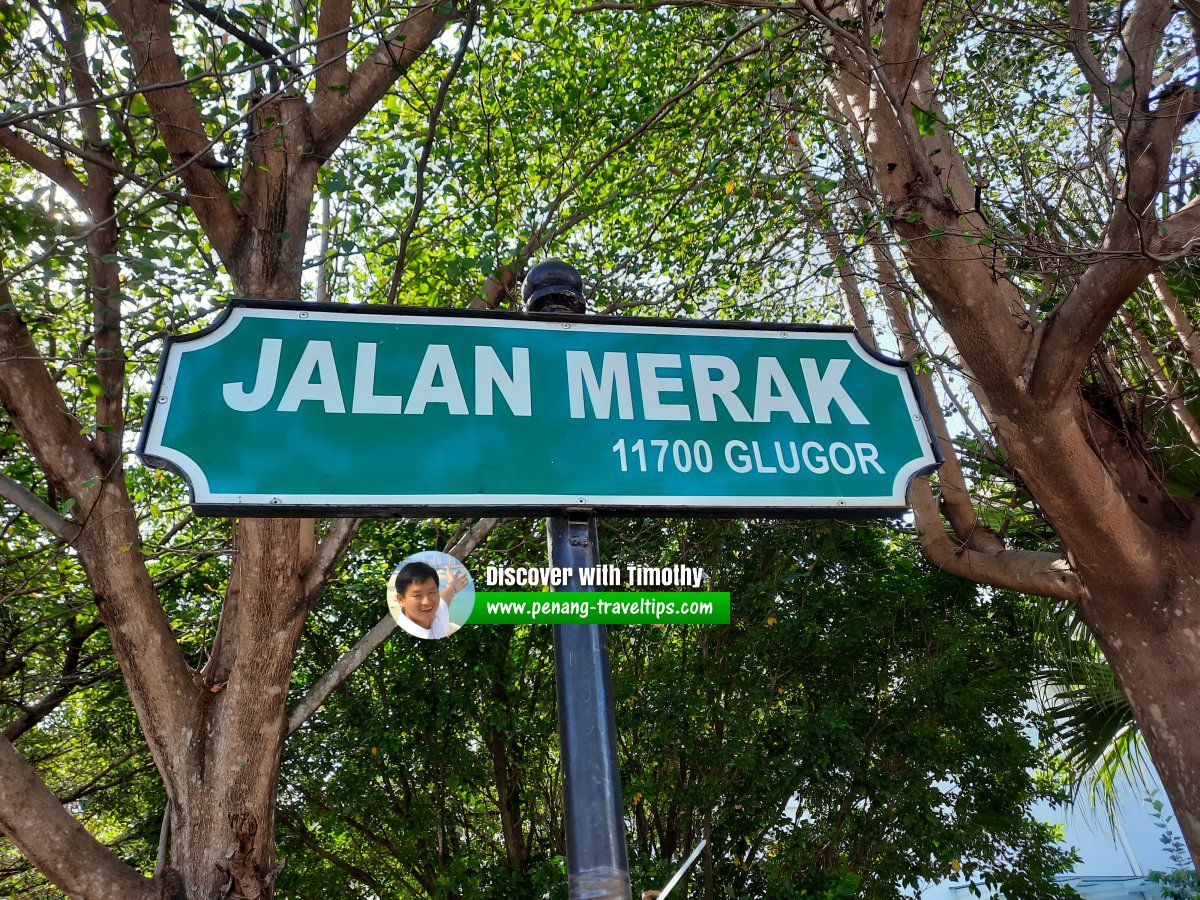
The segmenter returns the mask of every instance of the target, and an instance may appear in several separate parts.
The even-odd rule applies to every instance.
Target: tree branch
[[[64,497],[74,499],[82,527],[74,541],[127,683],[135,687],[129,691],[161,773],[169,780],[176,772],[166,748],[181,739],[180,732],[193,688],[186,663],[176,642],[138,549],[139,539],[135,515],[122,477],[101,469],[90,445],[80,434],[79,422],[70,414],[18,312],[13,308],[7,286],[0,282],[0,404],[5,407],[52,486]]]
[[[1175,329],[1195,373],[1200,374],[1200,345],[1191,322],[1167,280],[1159,271],[1151,275],[1152,286],[1171,324]]]
[[[16,127],[86,162],[94,163],[109,170],[122,179],[147,189],[156,195],[180,203],[188,203],[185,195],[165,188],[159,181],[148,178],[138,173],[123,168],[115,163],[111,156],[74,144],[27,123],[24,123]]]
[[[0,404],[6,408],[44,472],[50,485],[65,498],[82,499],[81,485],[101,475],[87,439],[80,435],[80,424],[69,411],[54,383],[19,312],[14,308],[8,286],[0,280]]]
[[[1041,345],[1034,358],[1028,392],[1052,402],[1073,387],[1080,371],[1118,309],[1158,264],[1147,258],[1113,256],[1092,264],[1058,306],[1039,327],[1044,329]]]
[[[494,308],[515,284],[515,279],[535,252],[588,216],[590,212],[585,209],[578,210],[551,231],[550,224],[564,203],[607,162],[664,118],[671,109],[728,66],[735,65],[765,48],[765,42],[753,45],[727,57],[727,51],[769,20],[772,16],[762,15],[753,19],[723,41],[711,56],[701,72],[695,75],[681,88],[667,98],[648,116],[629,132],[611,143],[550,201],[539,223],[532,231],[524,247],[509,264],[490,275],[485,284],[482,306],[477,300],[471,303],[472,308]],[[798,25],[778,36],[782,40],[803,27]]]
[[[281,824],[302,844],[323,859],[343,870],[354,880],[376,892],[385,893],[384,887],[379,880],[366,870],[343,859],[321,845],[312,834],[302,819],[281,815]]]
[[[318,544],[312,558],[302,576],[303,600],[307,608],[314,606],[333,572],[362,523],[360,518],[334,520]]]
[[[1126,187],[1119,209],[1128,208],[1139,222],[1151,217],[1154,203],[1167,181],[1174,147],[1186,126],[1194,120],[1200,108],[1200,89],[1175,81],[1164,86],[1153,109],[1137,115],[1130,124],[1123,145],[1127,168]],[[1158,235],[1155,228],[1143,226],[1138,235],[1138,249],[1142,249]],[[1148,107],[1150,98],[1147,94],[1143,99]]]
[[[56,686],[17,719],[7,725],[4,730],[4,737],[10,741],[14,741],[56,709],[75,689],[86,683],[91,683],[104,676],[93,676],[89,678],[80,678],[79,668],[83,647],[89,637],[102,627],[102,623],[94,620],[81,630],[72,630]]]
[[[425,0],[412,11],[348,77],[348,82],[341,91],[329,88],[342,87],[331,82],[326,89],[317,93],[312,106],[312,129],[315,139],[315,151],[320,158],[329,158],[355,126],[379,101],[396,80],[401,77],[458,14],[451,4],[437,0]]]
[[[879,51],[879,56],[889,79],[895,84],[906,86],[911,82],[921,56],[918,43],[924,0],[894,0],[887,4],[886,23]],[[864,29],[869,26],[864,22]]]
[[[1116,89],[1130,109],[1134,109],[1140,99],[1147,99],[1153,87],[1154,62],[1162,42],[1163,35],[1173,13],[1171,0],[1138,0],[1121,32],[1121,51],[1116,72]],[[1118,9],[1126,8],[1121,4]]]
[[[940,495],[939,512],[944,514],[959,541],[971,549],[986,553],[997,553],[1005,549],[1002,538],[981,521],[977,513],[931,377],[927,372],[917,375],[918,385],[933,423],[935,438],[942,448],[944,460],[938,472]],[[903,278],[872,215],[870,206],[861,194],[854,194],[852,202],[861,215],[892,331],[904,359],[913,361],[923,351],[902,290]],[[852,313],[856,326],[868,333],[872,347],[878,344],[862,303],[856,276],[850,266],[841,267],[841,282],[852,281],[852,290],[847,291],[852,306],[859,306]],[[818,209],[825,203],[811,184],[812,175],[802,151],[797,143],[793,152],[801,164],[801,170],[810,186],[810,200]],[[848,256],[840,238],[827,230],[830,257]],[[853,156],[845,132],[839,129],[837,136],[839,145],[848,160]],[[857,180],[862,176],[855,170],[852,176]],[[935,523],[942,528],[939,515]]]
[[[398,625],[389,613],[384,617],[343,655],[337,661],[306,693],[295,705],[288,716],[288,734],[294,733],[328,698],[368,658],[371,653],[385,642]],[[485,518],[478,521],[462,536],[448,552],[457,559],[464,560],[501,520],[497,518]]]
[[[286,54],[269,42],[246,31],[231,21],[220,11],[211,9],[199,0],[183,0],[184,5],[202,17],[211,22],[252,49],[258,52],[264,61],[272,65],[277,64],[283,65],[295,78],[301,77],[300,68],[286,58]]]
[[[43,874],[67,894],[95,900],[162,900],[159,885],[128,867],[89,833],[65,808],[7,738],[0,738],[0,828]]]
[[[1101,103],[1111,104],[1112,86],[1107,77],[1102,65],[1093,52],[1089,40],[1091,33],[1088,20],[1087,0],[1069,0],[1069,21],[1068,44],[1085,79]]]
[[[172,42],[171,25],[171,4],[150,0],[106,0],[105,6],[122,31],[135,65],[136,76],[168,151],[177,163],[195,161],[183,167],[180,174],[187,190],[189,201],[217,253],[228,265],[232,258],[241,220],[228,194],[228,187],[208,166],[215,164],[208,137],[196,102],[184,83],[181,64]]]
[[[1160,222],[1159,237],[1153,244],[1153,250],[1162,262],[1164,257],[1171,257],[1193,252],[1200,243],[1200,197],[1197,197]]]
[[[17,159],[42,174],[64,190],[81,209],[86,209],[85,194],[85,186],[76,174],[64,163],[49,156],[8,127],[0,127],[0,147],[4,147]]]
[[[1120,310],[1120,317],[1128,329],[1134,341],[1141,359],[1157,388],[1172,410],[1177,420],[1196,448],[1200,448],[1200,425],[1190,411],[1179,386],[1172,382],[1170,375],[1159,362],[1153,347],[1143,331],[1140,324],[1127,305],[1123,305]]]
[[[927,372],[917,375],[918,386],[933,422],[935,437],[942,449],[944,460],[937,474],[941,497],[934,514],[937,527],[941,528],[941,514],[945,515],[960,544],[972,551],[995,555],[1006,551],[1003,539],[980,519],[977,513],[931,377]],[[921,351],[913,325],[899,288],[900,274],[883,244],[881,236],[876,233],[872,242],[872,249],[882,277],[884,298],[893,332],[899,342],[904,358],[913,360]],[[922,523],[918,517],[918,531],[924,524],[933,527],[933,523]],[[914,516],[924,515],[914,509]]]
[[[1075,575],[1057,554],[1007,549],[1001,537],[981,521],[975,509],[930,376],[918,375],[918,384],[934,423],[934,434],[943,449],[945,460],[938,475],[942,491],[941,503],[934,497],[928,477],[914,481],[909,494],[919,538],[926,554],[938,567],[973,580],[1060,598],[1072,598],[1082,590]],[[902,277],[875,226],[869,229],[868,237],[891,326],[904,358],[913,359],[921,350],[901,289]],[[958,540],[952,539],[943,522],[945,514]],[[857,204],[865,219],[871,211],[862,200]]]
[[[918,478],[913,483],[909,495],[917,526],[917,534],[925,554],[933,564],[946,571],[974,581],[1031,594],[1069,601],[1078,600],[1082,594],[1082,584],[1066,560],[1054,553],[1002,549],[992,552],[976,550],[952,541],[941,522],[938,507],[927,478]]]
[[[851,255],[847,253],[840,236],[831,219],[825,219],[820,215],[828,207],[817,186],[817,181],[812,169],[811,162],[801,145],[798,135],[791,133],[786,138],[809,205],[816,214],[817,230],[820,234],[830,259],[834,260],[838,273],[838,284],[845,309],[856,330],[872,349],[877,349],[877,341],[851,261]]]
[[[1197,204],[1195,200],[1160,223],[1153,216],[1152,207],[1167,178],[1172,149],[1182,129],[1200,112],[1200,91],[1177,84],[1166,88],[1156,109],[1136,116],[1125,135],[1127,173],[1123,200],[1118,201],[1107,224],[1105,240],[1099,251],[1103,257],[1089,266],[1073,288],[1044,322],[1045,334],[1033,365],[1030,391],[1053,400],[1072,388],[1079,372],[1121,305],[1159,264],[1155,254],[1175,243],[1182,249],[1200,237]]]
[[[349,81],[347,59],[350,19],[352,0],[323,0],[319,10],[315,63],[317,96],[347,89]]]
[[[525,270],[532,256],[559,236],[591,216],[594,211],[582,206],[551,229],[545,229],[567,196],[565,191],[551,203],[551,208],[539,226],[535,227],[519,251],[504,265],[495,270],[485,279],[481,295],[471,300],[469,306],[475,309],[494,309],[499,307],[502,300],[514,292],[517,280]],[[573,184],[568,190],[573,191],[579,184]]]
[[[434,105],[429,114],[427,131],[416,169],[414,199],[405,227],[399,239],[397,255],[389,285],[387,303],[395,304],[406,264],[409,244],[424,205],[424,193],[425,179],[429,160],[436,138],[438,124],[449,90],[463,63],[476,24],[477,8],[472,5],[456,53],[447,72],[439,84]]]
[[[54,535],[67,543],[74,541],[80,532],[80,527],[70,521],[46,504],[29,489],[0,472],[0,496],[8,500]]]
[[[111,149],[104,145],[100,115],[95,105],[85,105],[79,110],[83,137],[95,156],[103,157],[104,163],[84,159],[87,181],[85,194],[86,208],[94,224],[87,236],[89,292],[92,301],[96,358],[95,369],[103,390],[95,397],[97,430],[94,441],[95,452],[105,470],[115,472],[120,469],[122,436],[124,431],[124,384],[125,362],[122,344],[121,291],[120,269],[116,261],[118,246],[118,227],[115,205],[117,190],[114,175],[116,161]],[[73,0],[60,0],[58,5],[63,24],[61,40],[69,60],[69,67],[76,95],[82,101],[93,103],[98,92],[87,63],[83,21]]]
[[[105,791],[128,781],[137,774],[153,770],[153,764],[149,761],[123,773],[117,771],[124,765],[138,755],[148,752],[146,745],[138,742],[119,758],[109,763],[99,772],[91,775],[86,781],[73,787],[69,791],[56,795],[61,803],[67,804],[86,797],[95,792]],[[118,772],[115,777],[107,778],[114,772]]]
[[[397,627],[396,621],[389,612],[345,653],[335,663],[306,693],[295,705],[288,715],[288,734],[295,733],[307,719],[313,715],[335,690],[343,684],[374,650],[383,645]]]
[[[1019,350],[1028,340],[1019,323],[1024,307],[1016,286],[999,276],[1000,263],[978,238],[991,230],[979,211],[964,209],[975,188],[950,133],[942,129],[929,136],[918,135],[911,102],[904,101],[878,66],[859,72],[844,68],[831,83],[832,106],[851,125],[888,212],[892,230],[904,240],[906,261],[914,278],[937,306],[945,329],[955,335],[958,347],[974,368],[1003,378],[1016,371]],[[931,84],[916,84],[915,100],[938,115],[938,102]],[[932,172],[933,159],[940,171]],[[931,149],[942,155],[930,156]]]
[[[470,554],[491,532],[503,520],[499,518],[482,518],[473,524],[469,530],[464,534],[450,547],[445,551],[450,555],[461,561],[465,561]]]

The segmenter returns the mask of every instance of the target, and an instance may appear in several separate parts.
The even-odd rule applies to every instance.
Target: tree
[[[953,91],[962,70],[946,54],[990,52],[1008,23],[1007,10],[983,8],[961,16],[943,4],[910,3],[851,10],[848,21],[814,10],[830,42],[827,56],[835,109],[859,139],[875,196],[902,246],[905,263],[955,345],[1002,448],[1005,468],[1029,491],[1062,543],[1062,557],[1007,547],[1000,536],[944,489],[941,504],[956,537],[943,533],[931,495],[919,490],[913,497],[930,557],[949,570],[1001,585],[1073,600],[1099,642],[1133,707],[1193,853],[1200,854],[1200,733],[1188,699],[1200,681],[1196,650],[1199,609],[1195,496],[1171,496],[1136,417],[1116,415],[1124,402],[1090,377],[1092,357],[1119,311],[1164,262],[1194,252],[1200,227],[1200,203],[1180,187],[1177,148],[1200,107],[1200,90],[1175,73],[1173,59],[1195,60],[1195,44],[1187,23],[1194,12],[1162,1],[1092,8],[1082,3],[1028,7],[1012,26],[1022,38],[1040,32],[1019,70],[1033,75],[1045,60],[1066,54],[1081,71],[1102,140],[1084,150],[1107,180],[1092,198],[1101,212],[1094,238],[1082,247],[1067,247],[1071,232],[1048,238],[1050,253],[1037,253],[1039,241],[1015,237],[979,202],[982,174],[970,171],[951,126]],[[1067,190],[1051,221],[1072,219]]]
[[[424,55],[449,24],[474,14],[449,4],[367,10],[331,0],[312,12],[261,8],[252,14],[131,0],[114,0],[101,11],[67,0],[52,6],[5,7],[6,53],[26,67],[21,84],[10,68],[8,96],[26,101],[26,110],[11,105],[0,128],[0,147],[50,183],[60,199],[41,207],[25,203],[29,228],[47,235],[70,231],[84,247],[81,256],[54,246],[39,260],[10,232],[0,299],[0,401],[20,442],[13,455],[40,468],[39,492],[6,473],[0,481],[5,498],[74,549],[127,685],[151,756],[167,790],[171,865],[152,881],[122,864],[70,815],[6,738],[0,742],[0,779],[6,800],[0,821],[5,833],[65,892],[94,898],[270,896],[276,874],[274,809],[279,764],[287,732],[287,691],[300,632],[357,523],[245,519],[234,525],[227,593],[206,660],[189,659],[176,639],[154,580],[126,476],[123,447],[127,413],[126,368],[142,327],[161,334],[179,319],[162,299],[127,320],[140,272],[121,262],[141,221],[162,227],[154,209],[163,204],[190,209],[204,236],[177,229],[179,243],[217,259],[234,292],[268,299],[298,296],[317,174],[362,118]],[[77,377],[87,384],[89,401],[70,407],[60,385]],[[68,330],[85,303],[92,323],[87,336]],[[29,267],[52,263],[59,272],[37,286]],[[56,367],[59,345],[73,364],[86,359],[84,374]],[[11,177],[18,198],[34,186],[20,170]],[[242,71],[242,82],[208,75],[215,72]],[[61,312],[58,319],[39,318],[38,308]]]
[[[870,334],[874,299],[891,329],[889,343],[924,368],[922,382],[947,458],[933,488],[916,484],[911,499],[922,544],[935,563],[967,578],[1077,604],[1134,709],[1194,856],[1200,854],[1198,727],[1188,702],[1198,682],[1195,517],[1198,488],[1195,404],[1199,347],[1188,315],[1196,310],[1187,274],[1200,237],[1192,145],[1200,92],[1197,88],[1197,9],[1190,3],[1150,2],[1108,4],[802,3],[782,11],[732,1],[719,13],[685,4],[594,4],[585,11],[616,17],[639,15],[676,28],[740,34],[736,48],[766,46],[769,52],[738,63],[757,90],[751,102],[779,135],[774,160],[744,166],[727,184],[729,193],[769,198],[792,228],[804,221],[816,264],[797,268],[836,280],[849,319]],[[970,389],[984,424],[968,442],[983,458],[959,458],[933,384]],[[964,466],[989,473],[994,490],[975,507]]]

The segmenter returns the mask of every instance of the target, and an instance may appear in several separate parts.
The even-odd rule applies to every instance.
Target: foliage
[[[1050,718],[1049,741],[1057,766],[1069,784],[1073,802],[1086,795],[1092,804],[1101,806],[1111,819],[1118,815],[1118,787],[1123,783],[1147,790],[1152,778],[1141,735],[1128,703],[1104,657],[1073,607],[1061,607],[1042,599],[1032,603],[1038,638],[1044,648],[1044,661],[1036,676],[1041,703]]]
[[[1176,868],[1170,872],[1152,871],[1148,874],[1148,879],[1160,885],[1163,896],[1171,900],[1197,900],[1200,896],[1200,881],[1196,869],[1188,866],[1189,858],[1186,845],[1170,826],[1173,817],[1164,813],[1164,804],[1157,796],[1157,792],[1152,792],[1147,795],[1147,801],[1152,807],[1157,826],[1161,831],[1160,840],[1168,851],[1171,859]]]
[[[894,897],[928,879],[968,878],[1007,888],[1012,896],[1057,896],[1051,877],[1070,864],[1050,828],[1028,819],[1029,804],[1050,789],[1030,775],[1041,760],[1028,738],[1043,724],[1030,710],[1030,682],[1041,653],[1027,634],[1028,603],[1012,595],[985,598],[965,582],[934,572],[913,555],[913,547],[873,526],[780,523],[604,521],[601,531],[602,557],[616,564],[701,564],[734,599],[732,627],[614,627],[609,631],[634,886],[659,888],[703,835],[714,849],[696,864],[691,884],[712,883],[715,897],[851,896]],[[284,769],[282,854],[290,861],[280,883],[285,896],[378,894],[382,896],[538,897],[563,891],[560,789],[549,629],[475,626],[435,646],[398,636],[382,648],[291,742]],[[310,634],[311,676],[319,673],[343,634],[357,634],[379,613],[387,561],[423,544],[412,526],[371,528],[320,625]],[[497,530],[472,565],[537,563],[545,547],[530,523],[514,522]],[[497,824],[501,777],[514,789],[522,834],[517,847]]]

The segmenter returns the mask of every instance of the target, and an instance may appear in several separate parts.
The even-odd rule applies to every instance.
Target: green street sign
[[[210,329],[168,340],[138,450],[146,464],[170,468],[187,478],[197,512],[223,514],[551,513],[572,507],[662,514],[841,515],[885,514],[905,508],[908,483],[942,461],[909,364],[874,353],[843,328],[245,301],[233,301]]]

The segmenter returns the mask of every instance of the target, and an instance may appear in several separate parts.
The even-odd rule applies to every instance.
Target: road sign
[[[169,467],[186,477],[199,513],[250,513],[547,512],[571,507],[686,514],[841,515],[884,513],[904,508],[908,483],[941,461],[909,364],[876,354],[846,328],[526,314],[238,300],[204,332],[169,339],[137,451],[148,464]]]

